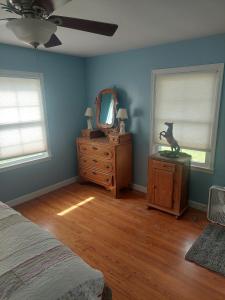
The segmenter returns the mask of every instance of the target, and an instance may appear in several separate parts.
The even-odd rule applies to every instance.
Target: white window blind
[[[218,111],[218,107],[219,99],[218,95],[221,76],[221,72],[217,69],[218,66],[202,68],[188,71],[189,70],[178,72],[160,72],[155,74],[154,112],[154,144],[167,144],[165,139],[159,140],[159,132],[168,128],[163,124],[166,122],[174,122],[174,135],[180,146],[184,148],[205,151],[211,151],[213,147],[216,122],[216,115]]]
[[[47,146],[44,120],[42,102],[41,83],[40,78],[28,78],[8,76],[4,76],[0,75],[0,161],[14,158],[23,157],[29,155],[46,152],[47,150]]]

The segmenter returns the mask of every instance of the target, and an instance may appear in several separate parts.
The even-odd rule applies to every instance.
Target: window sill
[[[4,164],[0,165],[0,173],[3,172],[7,171],[12,170],[23,167],[33,164],[38,163],[45,161],[47,161],[51,159],[51,155],[48,153],[42,153],[40,154],[35,156],[29,157],[24,157],[16,161],[12,161],[7,163],[2,163]]]
[[[203,167],[192,165],[191,167],[191,171],[197,172],[201,172],[209,174],[213,175],[212,174],[214,173],[214,169],[210,169],[210,168]]]

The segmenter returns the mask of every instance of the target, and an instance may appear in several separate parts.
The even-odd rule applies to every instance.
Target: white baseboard
[[[30,193],[14,199],[7,202],[7,205],[11,206],[11,207],[27,202],[31,200],[39,197],[48,193],[56,190],[71,184],[78,181],[78,177],[73,177],[71,178],[70,178],[52,185],[35,191],[35,192]],[[191,201],[190,199],[189,203],[190,207],[203,211],[207,211],[207,204],[204,204],[199,202]],[[135,184],[132,185],[132,186],[134,190],[141,191],[139,192],[147,193],[147,187],[141,185]]]
[[[189,200],[189,206],[198,210],[200,210],[206,212],[207,210],[207,204],[205,204],[198,202]]]
[[[147,193],[147,187],[140,185],[136,184],[132,184],[132,188],[137,191],[144,192],[142,193]]]
[[[8,205],[12,207],[18,205],[36,198],[46,194],[50,192],[58,189],[73,183],[77,181],[77,177],[73,177],[71,178],[70,178],[52,185],[35,191],[33,192],[22,196],[14,199],[7,202],[7,206]]]

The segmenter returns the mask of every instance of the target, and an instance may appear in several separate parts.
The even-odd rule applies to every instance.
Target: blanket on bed
[[[75,255],[72,251],[57,240],[49,233],[43,230],[6,205],[0,202],[0,299],[5,300],[97,300],[101,299],[104,286],[104,281],[103,274],[99,271],[92,268],[82,260],[79,256]]]

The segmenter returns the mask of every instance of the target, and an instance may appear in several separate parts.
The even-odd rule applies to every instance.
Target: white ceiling
[[[74,30],[66,29],[58,27],[57,34],[63,43],[63,45],[49,50],[51,51],[84,56],[92,56],[102,54],[122,51],[135,48],[140,48],[153,45],[205,36],[221,33],[225,33],[225,0],[74,0],[57,10],[57,14],[68,16],[115,23],[120,26],[114,37],[107,37]],[[10,44],[24,46],[22,42],[18,41],[13,35],[5,26],[5,22],[0,22],[0,42]],[[11,15],[3,11],[0,11],[0,18]]]

